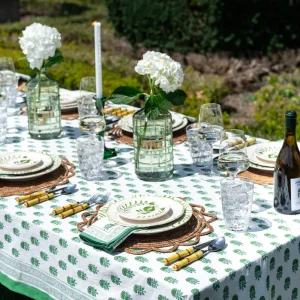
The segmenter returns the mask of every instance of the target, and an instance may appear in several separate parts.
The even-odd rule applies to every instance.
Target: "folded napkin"
[[[98,220],[89,227],[83,232],[78,235],[84,242],[86,244],[95,248],[103,250],[109,253],[113,252],[114,249],[120,244],[135,230],[139,229],[139,227],[132,227],[122,226],[111,222],[106,216],[102,215],[103,216],[98,216]]]

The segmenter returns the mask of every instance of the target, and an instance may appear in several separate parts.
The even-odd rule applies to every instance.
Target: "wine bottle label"
[[[293,178],[295,179],[290,179],[291,187],[291,210],[293,211],[300,210],[300,178]]]

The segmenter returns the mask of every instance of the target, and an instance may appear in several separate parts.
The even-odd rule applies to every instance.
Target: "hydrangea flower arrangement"
[[[19,40],[20,46],[28,61],[31,68],[37,70],[38,73],[43,67],[46,68],[63,61],[63,57],[60,51],[57,49],[61,47],[61,36],[57,29],[38,23],[34,23],[29,26],[27,26],[23,32],[23,37],[20,37]]]
[[[142,97],[146,100],[144,109],[146,114],[149,119],[153,119],[159,114],[161,109],[168,109],[173,105],[178,106],[183,104],[186,98],[185,92],[179,89],[178,89],[182,84],[184,78],[184,74],[180,64],[167,55],[162,53],[152,51],[148,51],[143,55],[143,59],[138,62],[135,68],[135,70],[138,74],[147,76],[149,81],[150,91],[149,95],[135,88],[128,86],[122,86],[115,89],[109,98],[114,104],[127,104],[137,99]]]

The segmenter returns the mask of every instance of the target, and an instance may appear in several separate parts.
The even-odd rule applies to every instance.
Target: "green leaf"
[[[138,99],[141,94],[143,94],[141,91],[135,88],[128,86],[122,86],[115,89],[108,99],[109,100],[113,103],[116,104],[127,104],[133,101],[134,100]]]
[[[185,100],[187,96],[185,92],[183,90],[179,90],[179,89],[173,92],[166,93],[162,91],[165,95],[164,96],[168,101],[172,103],[172,105],[177,106],[183,105]]]
[[[62,53],[61,54],[60,50],[56,49],[55,53],[53,57],[49,57],[47,63],[43,66],[46,68],[48,68],[56,64],[63,62],[64,60]]]

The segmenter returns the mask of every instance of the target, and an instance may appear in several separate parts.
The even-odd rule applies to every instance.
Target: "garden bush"
[[[127,38],[129,42],[136,46],[141,44],[149,48],[153,47],[172,51],[187,52],[228,51],[236,53],[255,51],[266,53],[286,47],[294,48],[300,45],[300,27],[298,23],[298,13],[300,6],[300,1],[276,0],[271,1],[261,0],[195,0],[191,1],[183,0],[106,0],[109,11],[109,16],[117,32]]]

